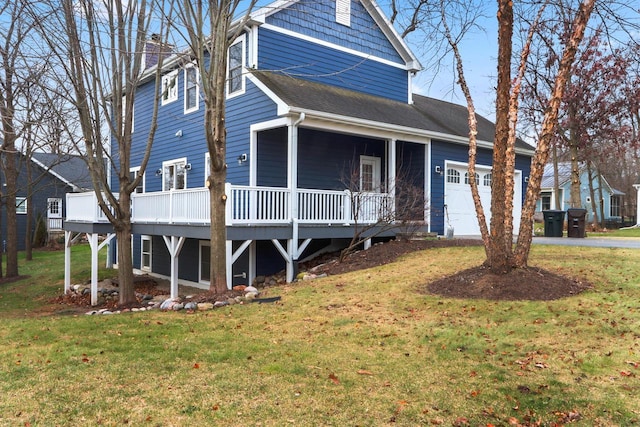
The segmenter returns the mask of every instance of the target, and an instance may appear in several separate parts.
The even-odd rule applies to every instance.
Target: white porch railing
[[[226,189],[227,196],[226,211],[227,225],[268,224],[285,224],[297,219],[300,223],[317,224],[353,224],[354,220],[352,206],[356,206],[358,223],[374,223],[390,217],[393,201],[390,195],[383,193],[366,193],[360,194],[342,191],[299,189],[295,191],[296,206],[291,206],[291,192],[288,188],[239,186],[227,184]],[[206,224],[210,222],[209,191],[205,188],[185,190],[132,194],[132,222],[146,223],[187,224]],[[86,193],[71,193],[67,195],[67,221],[73,221],[99,223],[108,221],[97,204],[97,198],[93,192]]]
[[[62,230],[63,228],[63,219],[61,218],[48,218],[47,221],[47,230],[50,231],[55,231]]]

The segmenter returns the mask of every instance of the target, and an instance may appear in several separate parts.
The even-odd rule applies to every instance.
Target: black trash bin
[[[568,237],[577,238],[584,238],[586,233],[585,232],[585,226],[586,216],[587,210],[580,208],[572,208],[567,210],[567,223]]]
[[[565,211],[559,210],[543,210],[544,222],[544,237],[563,237],[563,229],[564,223]]]

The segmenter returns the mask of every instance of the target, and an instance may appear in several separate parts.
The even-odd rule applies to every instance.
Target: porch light
[[[158,169],[155,171],[155,175],[157,176],[161,176],[162,174],[162,169]]]
[[[443,174],[442,169],[440,165],[436,165],[435,168],[435,173],[442,175]]]
[[[185,166],[185,170],[189,171],[193,168],[192,167],[191,163],[187,163]]]
[[[237,161],[238,159],[238,164],[241,165],[242,163],[247,161],[247,155],[248,154],[244,153],[239,156],[238,155]]]

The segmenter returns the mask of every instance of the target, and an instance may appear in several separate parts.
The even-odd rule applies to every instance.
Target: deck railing
[[[393,201],[389,194],[381,193],[353,193],[346,191],[303,189],[295,189],[295,205],[292,205],[291,191],[287,188],[239,186],[227,184],[226,225],[271,224],[288,224],[294,219],[301,223],[316,224],[351,224],[355,222],[366,223],[374,223],[387,218]],[[210,220],[209,191],[205,188],[132,194],[132,222],[137,223],[194,224],[207,224]],[[100,209],[97,203],[97,198],[93,192],[86,193],[71,193],[67,195],[67,221],[90,222],[94,223],[107,222],[107,218]]]

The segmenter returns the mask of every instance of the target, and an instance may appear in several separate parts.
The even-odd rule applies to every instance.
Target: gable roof
[[[255,70],[250,72],[250,78],[279,105],[279,114],[296,113],[304,113],[309,116],[331,120],[340,120],[372,127],[383,127],[388,130],[468,144],[468,112],[466,107],[440,100],[414,94],[414,104],[409,104],[342,88],[309,81],[277,73]],[[478,144],[489,148],[495,136],[494,123],[476,114],[478,121]],[[533,147],[519,139],[516,143],[516,149],[521,152],[532,153]]]
[[[48,172],[68,185],[72,187],[73,191],[80,191],[91,190],[93,187],[88,167],[83,157],[74,155],[64,154],[63,155],[51,153],[34,152],[32,155],[32,161],[37,164]]]
[[[418,59],[409,48],[405,41],[403,40],[377,3],[373,0],[360,0],[361,4],[366,10],[406,64],[409,71],[420,71],[422,67]],[[301,0],[277,0],[252,12],[250,15],[249,21],[256,23],[259,25],[265,23],[266,17],[275,14],[282,10],[290,7]],[[236,25],[242,20],[237,20],[232,25]]]
[[[571,178],[572,166],[571,162],[558,162],[558,182],[560,187],[562,187],[568,183]],[[554,167],[552,162],[545,164],[541,185],[542,189],[554,188]],[[602,179],[607,189],[614,195],[624,195],[625,193],[611,187],[606,179],[602,174]],[[586,166],[585,162],[579,162],[580,174],[585,171]]]

